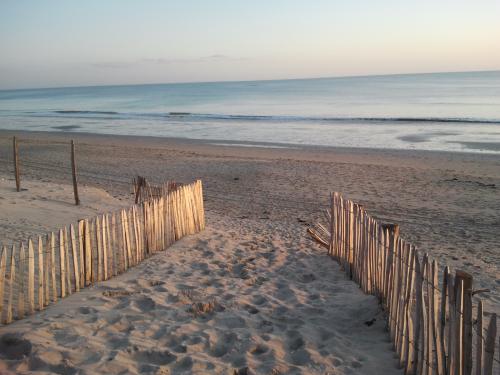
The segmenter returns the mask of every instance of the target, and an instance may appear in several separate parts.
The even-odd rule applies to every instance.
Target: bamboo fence
[[[407,374],[491,375],[496,367],[496,374],[500,373],[499,361],[495,356],[495,344],[497,340],[497,314],[491,314],[488,323],[481,300],[472,297],[481,291],[473,289],[471,275],[458,270],[453,274],[448,266],[440,269],[437,261],[430,258],[428,254],[421,255],[414,246],[399,236],[399,226],[392,224],[382,224],[368,214],[363,207],[343,197],[338,193],[332,193],[331,206],[325,213],[328,226],[317,224],[308,229],[309,234],[337,260],[350,278],[357,282],[365,293],[376,295],[386,311],[388,331],[401,366]]]
[[[40,310],[81,289],[120,274],[157,252],[164,250],[177,240],[187,235],[197,233],[205,228],[202,185],[199,180],[191,184],[182,186],[160,197],[134,205],[127,209],[78,221],[76,225],[71,224],[44,237],[40,236],[36,239],[29,239],[18,246],[2,247],[0,258],[0,320],[4,325]]]

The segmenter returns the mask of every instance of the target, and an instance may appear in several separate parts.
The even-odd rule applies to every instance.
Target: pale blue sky
[[[416,1],[374,0],[182,0],[0,0],[0,88],[12,88],[195,81],[244,80],[445,71],[500,70],[500,0],[422,0]]]

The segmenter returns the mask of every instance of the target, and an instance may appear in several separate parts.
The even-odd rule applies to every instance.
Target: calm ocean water
[[[271,81],[169,84],[45,89],[0,91],[0,129],[13,129],[39,131],[55,131],[157,136],[212,140],[216,142],[256,144],[286,144],[455,151],[500,153],[500,71],[490,72],[402,75]]]

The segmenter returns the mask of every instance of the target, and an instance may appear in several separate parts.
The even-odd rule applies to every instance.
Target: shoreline
[[[4,129],[0,129],[0,137],[22,134],[29,136],[38,135],[57,138],[70,139],[75,139],[80,138],[90,140],[97,140],[100,138],[112,139],[117,138],[123,141],[129,141],[135,143],[142,141],[156,143],[161,142],[161,146],[169,145],[174,147],[178,145],[187,146],[212,146],[216,148],[220,151],[220,147],[227,148],[264,149],[284,151],[290,150],[299,151],[306,153],[313,151],[326,153],[331,152],[346,154],[352,154],[356,153],[365,154],[371,153],[373,154],[397,156],[423,156],[430,155],[439,157],[452,156],[461,157],[470,159],[476,157],[487,159],[498,159],[500,162],[500,154],[487,152],[459,151],[407,149],[362,147],[334,146],[268,142],[230,140],[218,139],[202,139],[175,137],[168,137],[141,135],[107,134],[102,133],[59,131],[54,130],[48,131],[12,130]],[[466,142],[469,143],[479,143],[477,142]]]

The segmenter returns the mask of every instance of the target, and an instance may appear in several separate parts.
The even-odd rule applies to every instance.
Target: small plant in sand
[[[128,296],[134,294],[134,292],[125,290],[107,290],[103,292],[102,291],[102,295],[106,297],[119,297]]]
[[[217,299],[213,299],[207,302],[194,302],[188,309],[188,311],[192,313],[196,317],[202,316],[208,314],[210,314],[215,311],[219,311],[223,310],[223,307],[215,300]]]
[[[247,279],[249,276],[248,272],[249,272],[246,262],[243,260],[239,259],[234,261],[233,260],[233,264],[228,264],[228,268],[229,272],[233,273],[234,277],[243,279]]]
[[[194,295],[194,290],[192,289],[182,289],[178,294],[179,298],[185,300],[192,300]]]

